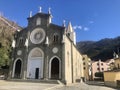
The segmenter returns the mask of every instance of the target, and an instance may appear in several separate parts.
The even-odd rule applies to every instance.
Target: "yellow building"
[[[87,55],[83,55],[83,66],[84,78],[87,80],[91,80],[91,60]]]
[[[112,71],[108,71],[104,72],[104,81],[106,86],[117,87],[119,87],[120,86],[118,82],[118,79],[120,82],[120,70],[116,70]]]
[[[114,58],[114,67],[112,71],[108,71],[104,72],[104,79],[105,85],[115,87],[120,87],[120,58],[119,57],[115,57],[117,58]]]

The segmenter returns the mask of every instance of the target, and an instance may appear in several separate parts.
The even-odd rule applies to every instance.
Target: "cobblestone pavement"
[[[0,90],[117,90],[115,89],[114,89],[102,86],[96,86],[88,85],[84,83],[80,83],[74,84],[67,86],[56,84],[41,83],[37,83],[25,82],[16,82],[8,81],[0,80]]]

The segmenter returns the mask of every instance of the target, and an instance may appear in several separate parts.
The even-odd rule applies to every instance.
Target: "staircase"
[[[61,84],[63,83],[59,80],[46,80],[34,79],[25,79],[27,80],[19,79],[8,79],[7,81],[22,82],[29,82],[36,83],[40,83],[53,84]]]

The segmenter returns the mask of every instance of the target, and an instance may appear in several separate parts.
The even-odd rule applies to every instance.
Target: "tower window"
[[[83,59],[84,60],[85,60],[84,56]]]
[[[57,36],[59,35],[55,34],[53,36],[53,41],[54,43],[58,42],[59,37]]]
[[[36,21],[36,25],[41,25],[41,18],[38,18]]]
[[[70,33],[66,34],[70,37]]]
[[[18,47],[21,47],[23,44],[23,38],[20,38],[19,40]]]

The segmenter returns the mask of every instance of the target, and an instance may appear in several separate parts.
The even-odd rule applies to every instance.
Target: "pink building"
[[[102,72],[110,70],[110,63],[114,62],[114,60],[113,59],[109,59],[111,60],[107,60],[106,62],[100,61],[102,60],[97,61],[93,61],[92,64],[92,76],[93,80],[98,77],[95,77],[95,73],[98,72]]]

